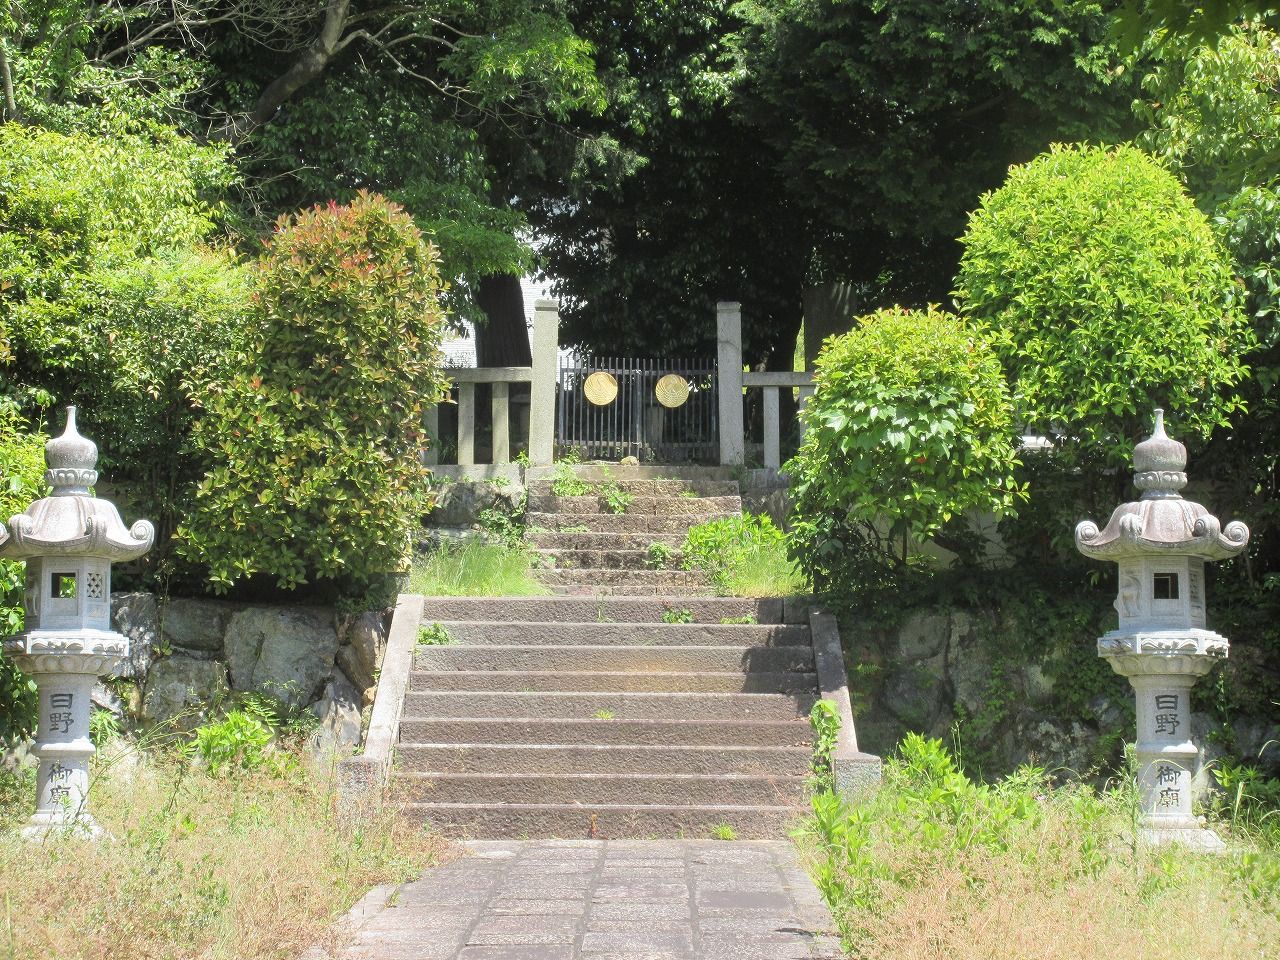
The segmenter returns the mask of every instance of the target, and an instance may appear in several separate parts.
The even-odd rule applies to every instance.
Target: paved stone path
[[[545,840],[541,841],[477,841],[466,843],[463,857],[404,886],[358,928],[353,944],[341,956],[348,960],[836,960],[842,956],[826,907],[787,842]]]

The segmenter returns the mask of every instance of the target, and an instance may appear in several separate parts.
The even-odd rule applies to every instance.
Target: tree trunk
[[[476,327],[477,365],[481,367],[502,366],[530,366],[532,361],[528,329],[524,309],[524,300],[519,277],[511,274],[482,276],[476,291],[475,300],[487,317],[487,322]]]
[[[241,139],[272,120],[279,108],[299,90],[319,77],[337,52],[346,44],[342,42],[350,11],[350,0],[329,0],[325,8],[325,19],[318,36],[288,68],[262,91],[248,117],[248,128],[242,130],[224,129],[224,136],[231,140]]]
[[[7,49],[7,43],[4,39],[0,39],[0,84],[3,90],[3,109],[4,119],[10,121],[21,121],[21,116],[17,106],[12,75],[12,71]]]
[[[815,360],[826,338],[833,335],[846,333],[852,329],[852,321],[858,310],[858,304],[854,285],[842,282],[832,282],[806,289],[803,296],[805,351],[805,364],[807,369],[813,370]]]

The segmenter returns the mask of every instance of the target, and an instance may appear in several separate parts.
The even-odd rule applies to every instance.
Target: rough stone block
[[[220,601],[180,598],[171,600],[164,605],[162,612],[162,629],[165,640],[172,646],[196,651],[221,652],[226,626],[235,608],[230,604]]]
[[[948,616],[929,612],[910,616],[897,631],[897,641],[898,653],[902,659],[914,660],[931,658],[941,653],[944,649],[950,636],[951,624]]]
[[[321,722],[313,734],[309,745],[314,755],[321,759],[349,755],[361,742],[361,715],[362,695],[340,670],[335,669],[326,684],[321,699],[311,706],[311,711]]]
[[[115,675],[119,677],[135,679],[144,677],[152,664],[159,638],[158,614],[155,596],[149,593],[130,593],[126,594],[111,594],[111,620],[113,629],[127,637],[129,641],[129,657],[117,667]]]
[[[179,727],[186,729],[196,726],[206,717],[209,706],[227,695],[228,689],[226,665],[218,661],[202,660],[182,655],[175,655],[157,662],[150,671],[145,684],[142,703],[142,717],[148,721],[162,722],[176,719]]]
[[[293,706],[304,706],[313,700],[330,674],[339,644],[332,612],[322,608],[250,607],[231,616],[225,635],[225,646],[232,687],[238,691],[258,691]]]

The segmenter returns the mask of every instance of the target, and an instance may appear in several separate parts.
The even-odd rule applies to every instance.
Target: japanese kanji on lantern
[[[154,539],[153,524],[143,519],[126,529],[113,503],[92,496],[89,489],[97,480],[97,447],[77,432],[74,407],[69,407],[64,434],[46,443],[47,480],[52,492],[0,527],[0,557],[26,561],[24,632],[3,640],[3,652],[37,683],[38,695],[36,753],[39,758],[36,811],[23,832],[41,838],[54,829],[95,837],[100,831],[87,810],[90,777],[89,762],[95,750],[89,737],[90,695],[98,677],[109,674],[128,654],[128,639],[110,628],[111,564],[140,557],[150,549]]]
[[[1118,563],[1117,628],[1098,639],[1098,652],[1118,673],[1128,678],[1136,694],[1137,743],[1143,838],[1153,843],[1179,842],[1204,850],[1222,849],[1222,841],[1193,815],[1191,786],[1198,751],[1191,734],[1190,695],[1194,683],[1228,655],[1228,639],[1207,628],[1204,564],[1238,555],[1247,545],[1250,530],[1238,520],[1223,526],[1201,505],[1183,498],[1180,491],[1186,486],[1186,447],[1165,435],[1162,410],[1156,410],[1153,436],[1134,447],[1134,485],[1143,492],[1139,500],[1118,506],[1103,530],[1090,520],[1078,524],[1075,533],[1076,546],[1085,556]]]

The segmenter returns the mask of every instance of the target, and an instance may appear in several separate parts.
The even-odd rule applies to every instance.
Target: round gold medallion
[[[655,388],[655,396],[662,405],[669,408],[675,408],[681,406],[687,401],[690,391],[689,383],[683,378],[675,374],[668,374],[659,379]]]
[[[597,371],[587,377],[583,386],[583,392],[588,401],[594,405],[603,406],[610,404],[616,399],[618,392],[618,385],[616,379],[609,373],[602,371]]]

